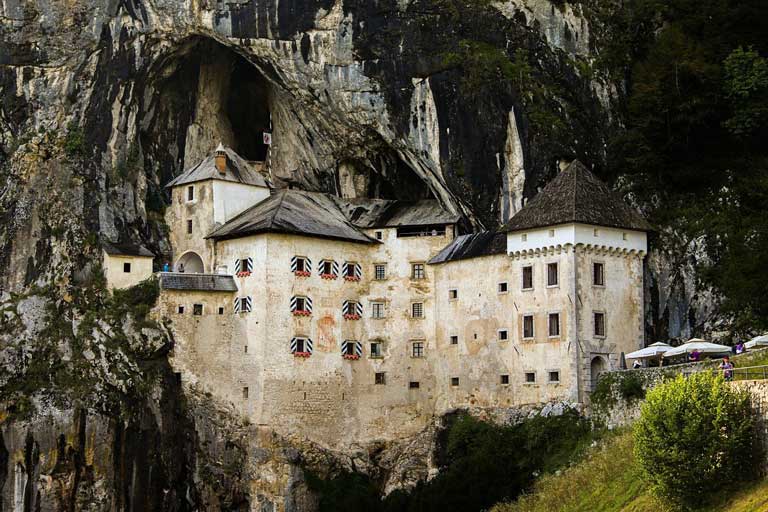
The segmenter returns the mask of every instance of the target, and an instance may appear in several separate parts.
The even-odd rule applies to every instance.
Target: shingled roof
[[[102,241],[101,244],[103,249],[106,253],[111,255],[126,256],[154,257],[154,254],[143,246],[139,244],[125,243],[113,243],[106,241]]]
[[[435,200],[406,201],[396,200],[368,199],[346,199],[334,198],[347,218],[356,226],[367,229],[391,227],[408,227],[453,224],[459,221],[460,217],[447,211]]]
[[[458,236],[448,245],[444,248],[427,263],[431,264],[437,264],[491,255],[502,254],[506,253],[506,234],[497,232],[482,232],[478,233]]]
[[[209,179],[247,184],[256,186],[269,187],[263,176],[246,161],[230,148],[224,147],[224,150],[227,156],[227,172],[223,174],[218,171],[215,164],[215,154],[210,155],[196,165],[185,171],[165,186],[168,188]]]
[[[245,211],[212,232],[207,238],[220,239],[228,239],[266,232],[295,234],[307,236],[313,236],[364,243],[375,243],[377,242],[360,231],[347,219],[332,196],[326,194],[291,190],[282,190],[276,192],[269,198]]]
[[[643,231],[652,231],[652,227],[644,218],[591,172],[577,159],[561,172],[504,226],[503,230],[509,232],[561,224],[578,223]]]
[[[237,286],[232,275],[205,274],[185,273],[160,273],[160,285],[161,289],[174,290],[203,291],[224,292],[232,292],[237,291]]]

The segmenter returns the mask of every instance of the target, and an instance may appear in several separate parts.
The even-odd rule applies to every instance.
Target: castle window
[[[593,262],[593,285],[598,286],[605,286],[604,271],[604,264],[600,262]]]
[[[451,385],[452,387],[456,387],[459,386],[460,379],[458,378],[460,377],[452,377],[451,380]]]
[[[508,283],[506,282],[501,282],[499,283],[498,284],[498,293],[503,294],[508,293]]]
[[[554,237],[555,235],[555,231],[554,229],[550,229],[549,232],[549,237]]]
[[[508,330],[506,329],[500,329],[498,332],[498,337],[499,341],[507,341],[508,339]]]
[[[254,266],[252,257],[249,257],[241,259],[235,259],[234,264],[234,273],[239,277],[246,277],[250,276],[253,271]]]
[[[192,234],[193,230],[193,221],[191,220],[187,220],[187,234]]]
[[[547,286],[553,287],[559,285],[559,280],[558,263],[549,263],[547,266]]]
[[[549,379],[549,383],[559,383],[560,381],[560,372],[558,371],[549,371],[548,374]]]
[[[239,297],[234,299],[233,306],[234,313],[246,313],[252,311],[252,298],[249,296],[245,297]]]
[[[453,345],[458,345],[458,336],[456,335],[451,335],[450,338],[450,344]]]
[[[203,304],[194,304],[193,307],[193,315],[198,316],[202,316],[203,312]]]
[[[560,317],[559,313],[550,313],[549,316],[548,326],[549,328],[549,337],[560,337]]]
[[[375,234],[375,238],[378,240],[382,240],[383,236],[383,232],[381,231],[376,231]]]
[[[524,376],[526,385],[527,384],[534,384],[536,381],[536,376],[535,372],[525,372]]]
[[[424,356],[424,342],[422,341],[416,341],[412,342],[412,357],[416,358],[420,358]]]
[[[601,312],[594,312],[594,335],[597,337],[604,337],[606,332],[605,327],[605,314]]]
[[[179,305],[177,310],[178,314],[184,314],[185,308],[183,305]]]
[[[414,302],[416,303],[412,303],[412,318],[424,318],[424,314],[423,303],[419,302]]]
[[[424,263],[412,263],[412,267],[411,278],[414,279],[425,279],[425,267]]]
[[[530,339],[534,337],[534,319],[533,315],[523,315],[523,338]]]
[[[124,273],[130,273],[131,271],[131,263],[129,262],[127,262],[123,264],[123,269]]]
[[[242,389],[243,399],[248,399],[249,397],[249,388],[247,387],[243,387]]]
[[[526,242],[527,240],[527,234],[522,234],[521,236],[521,240],[522,242]]]
[[[342,273],[345,281],[360,281],[362,277],[362,270],[360,265],[354,262],[344,262],[342,269]]]
[[[622,240],[625,240],[625,242],[628,238],[628,236],[626,232],[623,232],[622,235]]]
[[[247,354],[248,352],[248,345],[244,345],[244,353]]]
[[[320,277],[323,279],[334,280],[338,277],[339,271],[338,263],[333,260],[321,260],[319,267]]]
[[[313,343],[310,338],[300,337],[295,337],[291,339],[290,348],[292,354],[296,357],[308,357],[312,354],[313,350]]]
[[[362,344],[356,341],[352,340],[347,340],[341,343],[341,354],[344,359],[353,360],[361,359],[362,354]]]
[[[417,381],[410,381],[409,384],[409,389],[419,389],[420,387],[420,383]]]
[[[383,346],[382,342],[378,341],[376,342],[370,342],[370,358],[383,358]]]
[[[371,315],[373,319],[380,319],[385,318],[385,304],[381,302],[375,302],[371,304]]]
[[[312,313],[313,307],[311,298],[302,296],[293,296],[291,300],[290,308],[292,313],[296,316],[310,316]]]
[[[375,279],[378,280],[383,280],[387,279],[386,264],[375,264],[374,269],[375,267]]]
[[[533,266],[524,266],[522,269],[522,290],[529,290],[533,289]]]
[[[191,185],[187,187],[187,202],[191,202],[194,201],[195,191],[195,189],[193,185]]]
[[[343,318],[346,320],[359,320],[362,316],[363,313],[362,304],[356,301],[348,300],[344,301],[342,309]]]
[[[218,309],[218,313],[219,315],[223,315],[224,313],[224,307],[219,307]]]
[[[595,228],[593,231],[593,236],[595,237],[599,237],[599,229]]]
[[[378,385],[385,385],[386,383],[386,373],[384,372],[376,372],[375,375],[375,384]]]
[[[508,375],[505,374],[500,376],[500,383],[503,385],[508,385],[509,383],[509,375]]]
[[[309,258],[298,256],[294,256],[291,260],[291,270],[296,276],[301,277],[307,277],[311,275],[311,262]]]
[[[456,289],[450,289],[449,292],[449,300],[456,300],[458,297],[458,290]]]

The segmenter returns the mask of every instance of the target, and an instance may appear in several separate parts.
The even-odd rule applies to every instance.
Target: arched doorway
[[[604,372],[608,370],[608,366],[606,361],[603,356],[596,356],[592,358],[590,366],[591,389],[593,392],[596,388],[598,380],[600,373]]]
[[[174,266],[174,272],[197,273],[204,273],[204,266],[202,258],[196,253],[192,251],[190,251],[183,254],[177,261]]]

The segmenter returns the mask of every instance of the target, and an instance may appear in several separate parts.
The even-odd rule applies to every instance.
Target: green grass
[[[637,466],[633,454],[633,437],[631,431],[622,431],[606,439],[583,460],[558,474],[545,475],[535,484],[531,492],[514,502],[496,505],[490,512],[670,512],[670,509],[650,494]],[[768,510],[768,479],[753,483],[745,483],[737,491],[717,497],[715,502],[704,508],[700,512],[763,512]],[[738,482],[738,475],[733,477]]]

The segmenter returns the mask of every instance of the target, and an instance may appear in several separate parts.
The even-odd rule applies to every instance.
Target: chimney
[[[220,142],[215,151],[215,165],[219,173],[223,175],[226,174],[227,164],[227,155],[225,149]]]

